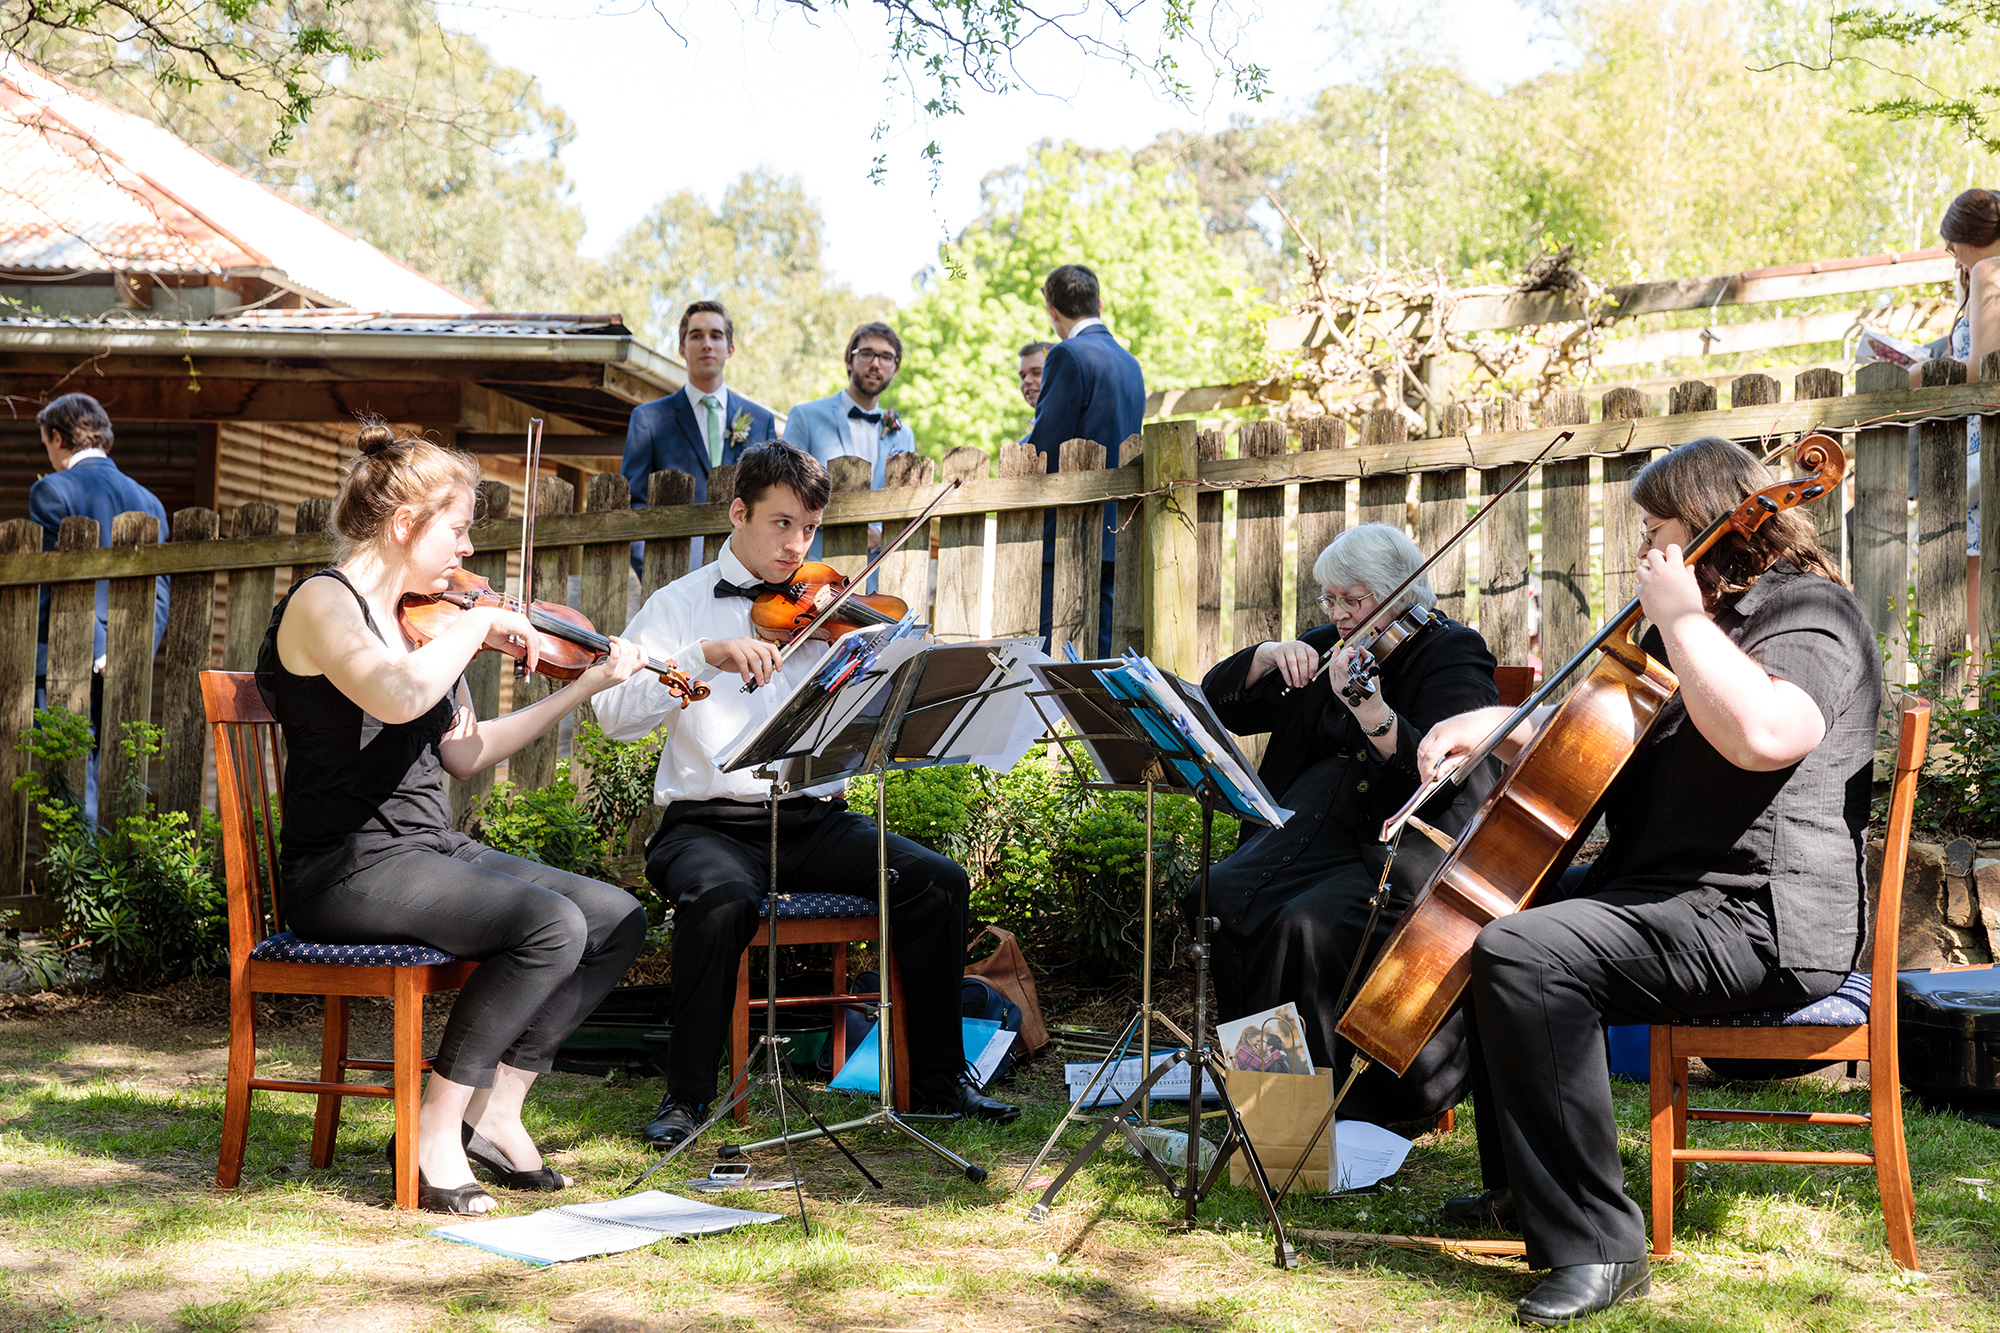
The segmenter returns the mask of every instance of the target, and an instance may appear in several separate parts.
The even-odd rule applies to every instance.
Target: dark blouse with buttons
[[[1210,910],[1232,934],[1255,935],[1289,899],[1337,874],[1348,873],[1371,892],[1387,851],[1378,838],[1381,824],[1417,789],[1416,747],[1431,727],[1444,718],[1497,703],[1493,658],[1478,632],[1441,616],[1382,663],[1382,696],[1399,717],[1396,751],[1385,760],[1377,756],[1350,710],[1334,694],[1326,677],[1288,693],[1277,670],[1244,687],[1255,647],[1226,658],[1206,675],[1201,687],[1221,721],[1238,735],[1271,734],[1259,776],[1293,816],[1282,828],[1256,830],[1210,876]],[[1405,838],[1392,871],[1391,913],[1399,912],[1435,870],[1443,854],[1422,837]],[[1464,785],[1446,810],[1425,810],[1427,820],[1454,835],[1477,809],[1498,767],[1489,762],[1488,772]],[[1340,637],[1330,624],[1302,634],[1302,641],[1322,653]]]

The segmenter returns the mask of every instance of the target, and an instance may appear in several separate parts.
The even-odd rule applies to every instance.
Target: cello
[[[1590,831],[1604,796],[1679,686],[1671,670],[1642,650],[1631,634],[1643,615],[1636,595],[1583,649],[1549,679],[1451,772],[1431,779],[1383,826],[1382,839],[1392,846],[1407,826],[1449,849],[1449,855],[1404,915],[1336,1029],[1359,1050],[1349,1081],[1372,1059],[1402,1075],[1458,1001],[1469,978],[1469,952],[1475,936],[1489,922],[1529,906],[1538,890],[1562,871]],[[1799,441],[1794,457],[1812,475],[1774,483],[1752,494],[1701,532],[1682,555],[1693,566],[1730,532],[1751,535],[1780,512],[1838,491],[1847,464],[1840,445],[1817,432]],[[1415,815],[1445,787],[1459,785],[1573,673],[1601,649],[1598,660],[1496,784],[1454,845]]]

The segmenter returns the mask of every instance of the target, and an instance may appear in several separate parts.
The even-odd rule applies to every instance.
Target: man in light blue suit
[[[865,458],[872,464],[871,486],[878,490],[886,484],[886,462],[890,454],[914,451],[914,434],[879,401],[899,370],[903,350],[899,335],[887,324],[871,321],[854,330],[844,357],[849,379],[847,387],[829,397],[797,405],[788,415],[783,438],[829,466],[834,458],[846,456]]]
[[[1040,379],[1030,440],[1043,457],[1046,472],[1058,472],[1060,444],[1072,439],[1092,440],[1106,448],[1106,468],[1118,468],[1122,442],[1141,431],[1147,395],[1141,366],[1102,323],[1099,284],[1093,271],[1081,265],[1064,265],[1050,272],[1042,287],[1048,316],[1061,341],[1048,350]],[[1111,600],[1115,505],[1105,505],[1097,654],[1108,657],[1111,650]],[[1052,634],[1055,520],[1052,512],[1045,520],[1040,629],[1045,637]],[[1059,654],[1059,646],[1050,643],[1051,654]],[[1078,645],[1087,655],[1094,645]]]
[[[688,305],[679,322],[679,350],[689,372],[685,389],[634,408],[629,419],[621,472],[630,485],[634,508],[645,508],[650,473],[675,468],[694,476],[694,503],[706,503],[710,468],[735,463],[746,448],[777,438],[775,418],[769,409],[725,387],[725,365],[734,353],[733,322],[722,302],[700,299]],[[634,569],[640,567],[642,543],[632,544]],[[693,559],[700,561],[700,539],[696,539]]]

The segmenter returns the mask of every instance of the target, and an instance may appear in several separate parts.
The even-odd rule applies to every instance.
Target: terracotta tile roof
[[[0,268],[49,271],[223,274],[233,269],[275,270],[282,280],[329,305],[447,315],[475,314],[479,307],[156,126],[87,96],[11,55],[0,55]]]

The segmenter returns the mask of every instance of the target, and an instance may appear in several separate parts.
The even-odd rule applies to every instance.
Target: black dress
[[[1391,892],[1373,931],[1363,938],[1372,897],[1386,857],[1379,828],[1417,789],[1416,746],[1438,720],[1497,703],[1493,657],[1476,631],[1441,617],[1382,663],[1382,697],[1399,717],[1396,752],[1381,760],[1325,678],[1287,694],[1276,670],[1244,687],[1254,648],[1234,654],[1208,673],[1201,686],[1221,721],[1237,734],[1271,733],[1259,776],[1293,816],[1281,829],[1258,829],[1211,872],[1209,913],[1221,923],[1213,938],[1212,967],[1220,1016],[1224,1021],[1292,1001],[1299,1009],[1315,1068],[1344,1072],[1354,1050],[1335,1036],[1341,995],[1357,953],[1365,948],[1364,970],[1444,854],[1421,837],[1404,838],[1391,871]],[[1462,1022],[1454,1015],[1401,1079],[1377,1066],[1358,1079],[1342,1106],[1344,1115],[1380,1123],[1431,1117],[1462,1099],[1470,1073]],[[1425,810],[1426,820],[1449,834],[1461,830],[1491,786],[1497,765],[1490,762],[1444,809]],[[1322,652],[1339,638],[1333,625],[1303,634],[1303,641]]]

